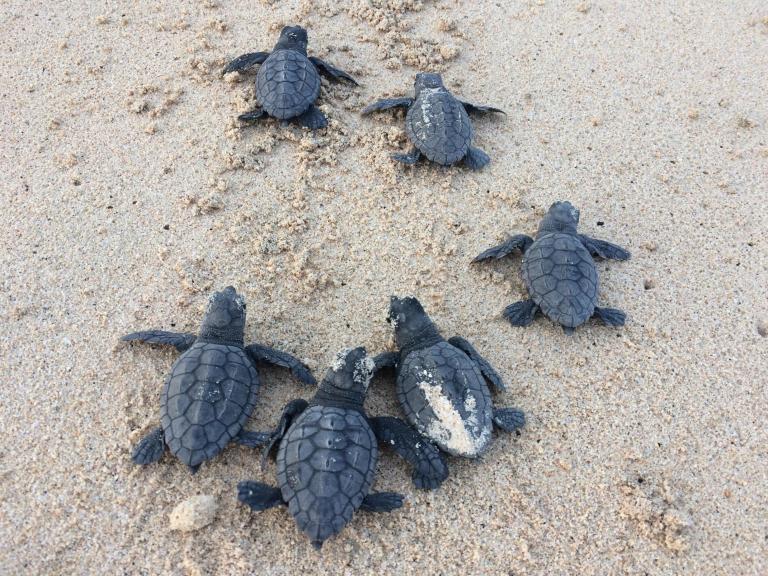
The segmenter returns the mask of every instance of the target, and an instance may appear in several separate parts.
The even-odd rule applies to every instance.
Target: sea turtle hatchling
[[[224,70],[224,74],[236,71],[242,72],[257,64],[261,65],[256,77],[256,98],[260,106],[251,112],[239,116],[240,121],[251,122],[270,116],[282,120],[292,119],[300,125],[313,130],[325,127],[327,123],[326,117],[314,104],[320,93],[320,72],[334,79],[345,79],[357,85],[356,81],[348,74],[317,57],[307,57],[308,36],[305,29],[299,26],[287,26],[282,29],[279,39],[272,52],[258,52],[243,54],[229,63]]]
[[[257,344],[244,345],[246,306],[242,297],[230,286],[210,297],[205,315],[198,335],[154,330],[132,333],[121,338],[125,341],[136,341],[173,346],[182,353],[172,367],[161,396],[160,425],[141,440],[133,452],[133,462],[143,465],[159,461],[166,447],[195,473],[203,461],[213,458],[231,441],[254,447],[268,442],[269,436],[243,429],[256,404],[260,383],[256,367],[259,362],[287,367],[304,384],[315,384],[316,380],[305,365],[290,354]]]
[[[621,310],[596,306],[598,293],[598,276],[593,257],[627,261],[631,253],[617,245],[577,233],[580,212],[569,202],[554,202],[541,222],[535,239],[523,234],[514,235],[502,244],[486,250],[477,256],[472,262],[503,258],[518,249],[523,253],[522,276],[530,298],[507,306],[503,314],[515,326],[529,326],[539,309],[549,318],[562,326],[564,331],[569,334],[593,316],[610,326],[623,326],[627,315]]]
[[[298,525],[318,550],[326,539],[340,532],[358,509],[375,512],[386,512],[402,507],[403,495],[389,492],[371,492],[378,459],[377,441],[387,444],[414,466],[412,479],[418,488],[433,489],[439,486],[449,473],[439,452],[404,422],[393,417],[367,417],[363,405],[374,366],[363,347],[340,351],[331,368],[324,377],[315,396],[310,401],[294,400],[287,405],[264,456],[277,444],[277,487],[253,481],[240,482],[238,486],[238,499],[258,512],[281,504],[286,504]]]
[[[388,321],[392,323],[399,352],[389,352],[378,355],[375,359],[376,370],[393,366],[397,372],[396,385],[397,397],[410,423],[423,435],[445,452],[456,456],[475,458],[481,455],[489,445],[493,425],[509,433],[524,427],[525,417],[522,411],[514,408],[494,408],[487,382],[500,391],[505,390],[505,384],[497,372],[475,349],[468,341],[460,337],[444,339],[417,299],[413,297],[398,298],[393,296],[390,302]]]
[[[472,104],[458,100],[445,88],[441,75],[434,73],[417,73],[414,84],[415,98],[406,97],[382,99],[364,108],[361,113],[366,115],[372,112],[400,107],[408,109],[405,120],[407,134],[414,147],[407,154],[393,154],[392,158],[402,163],[410,165],[415,164],[422,154],[430,160],[442,165],[451,165],[463,160],[466,165],[475,170],[482,168],[490,161],[489,156],[482,150],[471,145],[474,133],[468,113],[489,112],[505,113],[501,110],[493,107]]]

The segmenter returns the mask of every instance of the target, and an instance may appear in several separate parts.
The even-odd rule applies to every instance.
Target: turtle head
[[[562,232],[575,234],[578,226],[580,213],[569,201],[561,201],[552,204],[542,221],[539,227],[539,233],[543,233]]]
[[[234,287],[230,286],[220,291],[215,293],[210,297],[200,331],[200,338],[214,342],[235,343],[242,345],[244,333],[246,314],[246,307],[243,297],[237,293]]]
[[[365,347],[357,347],[345,349],[338,352],[332,365],[325,375],[320,385],[320,389],[327,396],[362,404],[374,372],[374,363],[372,358],[368,356]]]
[[[407,347],[418,343],[420,339],[430,336],[437,331],[433,323],[416,297],[409,296],[401,298],[392,295],[390,300],[389,313],[387,319],[393,326],[395,333],[395,338],[399,348]]]
[[[423,89],[438,89],[444,87],[441,75],[436,73],[417,73],[416,75],[414,85],[415,95],[417,98]]]
[[[308,39],[307,31],[302,26],[286,26],[281,31],[279,39],[274,49],[289,49],[301,52],[301,53],[306,55],[307,51]]]

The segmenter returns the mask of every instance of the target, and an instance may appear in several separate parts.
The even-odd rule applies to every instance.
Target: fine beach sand
[[[414,0],[125,2],[123,8],[81,0],[67,3],[9,0],[0,5],[1,326],[0,574],[438,574],[539,575],[678,574],[759,575],[768,573],[768,240],[768,73],[768,8],[764,0],[637,2],[627,0],[468,2]],[[275,465],[261,472],[257,451],[231,446],[193,475],[171,456],[145,469],[131,465],[131,447],[159,421],[159,394],[176,352],[119,343],[120,335],[143,328],[195,331],[210,291],[234,284],[249,303],[246,338],[291,351],[322,375],[340,348],[360,344],[377,353],[393,346],[386,310],[390,294],[417,294],[445,335],[464,335],[495,365],[509,386],[494,402],[525,409],[529,422],[520,435],[498,435],[482,461],[450,459],[451,475],[439,491],[424,493],[411,487],[409,466],[384,449],[374,489],[406,493],[404,509],[383,516],[361,513],[317,554],[283,507],[256,514],[236,501],[236,483],[247,478],[274,483]],[[513,232],[533,233],[546,207],[565,198],[581,209],[581,232],[626,246],[634,255],[628,263],[600,262],[601,304],[626,309],[629,323],[620,330],[589,323],[570,337],[541,317],[528,329],[513,329],[499,314],[505,305],[525,296],[517,258],[475,267],[470,258]],[[354,74],[362,86],[323,82],[320,106],[330,118],[330,128],[315,134],[271,120],[241,131],[235,117],[253,106],[253,75],[219,75],[228,60],[248,51],[270,50],[284,24],[301,24],[309,29],[309,51]],[[411,170],[393,164],[388,154],[407,148],[401,112],[360,118],[359,108],[380,97],[406,94],[418,70],[441,71],[449,88],[466,100],[501,107],[509,115],[476,119],[476,141],[493,159],[481,172],[422,164]],[[261,399],[249,428],[272,428],[287,400],[313,394],[280,369],[263,369]],[[169,515],[178,504],[196,495],[214,497],[215,519],[194,533],[172,530]],[[390,376],[374,381],[366,406],[370,414],[400,414]]]

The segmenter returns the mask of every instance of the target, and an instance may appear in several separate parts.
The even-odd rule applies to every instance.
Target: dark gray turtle
[[[462,337],[453,337],[446,341],[426,313],[418,300],[413,297],[399,298],[392,296],[388,320],[393,324],[399,352],[380,353],[375,359],[376,370],[393,366],[397,372],[396,389],[398,399],[404,410],[407,418],[421,434],[452,455],[473,458],[480,456],[489,445],[493,425],[505,431],[515,431],[524,426],[525,418],[522,411],[513,408],[493,409],[491,395],[486,381],[500,391],[505,390],[504,382],[491,365]]]
[[[522,275],[531,299],[514,303],[506,307],[503,314],[515,326],[528,326],[540,310],[553,321],[561,325],[566,333],[572,333],[575,328],[594,316],[608,326],[624,326],[626,314],[618,309],[597,307],[598,277],[593,257],[626,260],[630,258],[630,253],[619,246],[576,233],[580,212],[568,201],[553,203],[541,223],[535,240],[525,234],[514,235],[502,244],[484,251],[475,258],[473,262],[501,258],[519,249],[523,254]]]
[[[342,351],[322,381],[316,394],[309,403],[304,400],[294,400],[287,405],[264,456],[278,443],[277,462],[278,488],[252,481],[241,482],[238,486],[238,499],[258,512],[285,503],[299,527],[319,550],[325,540],[341,531],[358,509],[375,512],[387,512],[402,506],[403,495],[387,492],[371,493],[378,457],[377,440],[393,447],[396,452],[414,466],[413,481],[418,488],[433,489],[439,486],[449,473],[439,452],[404,422],[392,417],[367,417],[363,405],[374,365],[363,347]]]
[[[287,367],[300,381],[313,385],[317,382],[305,365],[292,355],[257,344],[244,346],[246,307],[243,299],[232,286],[212,295],[198,335],[155,330],[132,333],[122,337],[123,341],[136,341],[173,346],[182,353],[172,367],[161,396],[160,426],[140,441],[133,453],[133,462],[144,465],[159,460],[167,446],[171,452],[195,472],[203,461],[213,458],[231,441],[248,446],[259,446],[269,439],[268,435],[243,430],[255,406],[260,385],[256,363],[266,363]]]
[[[256,80],[256,97],[260,107],[251,112],[238,116],[241,121],[251,122],[269,116],[282,120],[294,119],[299,125],[315,130],[327,126],[327,118],[314,104],[320,93],[320,72],[334,79],[345,79],[357,85],[356,81],[348,74],[316,57],[307,57],[307,49],[308,37],[305,29],[299,26],[289,26],[282,29],[279,39],[272,52],[255,52],[242,55],[229,63],[224,69],[224,73],[237,71],[242,72],[257,64],[261,64]]]
[[[454,97],[445,87],[440,74],[428,73],[417,73],[414,86],[415,98],[410,97],[382,99],[361,110],[363,115],[376,111],[399,107],[407,108],[406,121],[406,132],[414,146],[411,151],[405,154],[393,154],[392,158],[402,163],[411,165],[416,163],[422,154],[432,161],[442,165],[451,165],[461,160],[469,167],[476,170],[486,165],[490,160],[487,154],[478,148],[472,146],[473,128],[467,112],[504,112],[500,109],[463,102]]]

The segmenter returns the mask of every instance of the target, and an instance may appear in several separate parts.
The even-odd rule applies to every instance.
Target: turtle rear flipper
[[[403,506],[404,498],[402,494],[394,492],[380,492],[366,495],[361,504],[360,510],[371,512],[390,512]]]
[[[285,503],[282,497],[281,490],[263,483],[252,481],[243,481],[238,484],[238,500],[247,505],[254,511],[263,511],[268,509]]]
[[[493,424],[500,429],[508,432],[512,432],[521,428],[525,425],[525,415],[523,411],[513,408],[503,408],[499,409],[494,409],[493,414]]]
[[[132,455],[133,462],[140,465],[145,465],[156,462],[162,457],[166,447],[164,439],[164,433],[162,428],[158,427],[143,438],[136,447]]]
[[[439,487],[448,476],[448,468],[440,452],[430,443],[418,434],[402,420],[392,417],[376,417],[368,419],[377,439],[382,443],[390,446],[403,458],[414,466],[412,481],[417,488],[431,490]]]
[[[391,158],[401,163],[408,165],[413,165],[417,163],[421,155],[420,151],[414,146],[408,153],[402,154],[392,154]]]
[[[490,161],[490,157],[482,150],[478,148],[470,146],[464,158],[464,162],[471,170],[478,170],[487,165]]]
[[[626,313],[621,310],[613,308],[606,308],[596,307],[593,316],[601,320],[606,326],[624,326],[626,319]]]
[[[537,304],[533,300],[529,299],[513,303],[509,305],[504,309],[503,316],[506,317],[513,326],[525,327],[532,323],[539,308]]]
[[[197,336],[191,333],[180,333],[157,330],[151,330],[147,331],[141,331],[128,334],[121,338],[122,341],[134,341],[154,344],[174,346],[179,352],[183,352],[190,348],[196,340]]]
[[[248,123],[252,123],[258,120],[267,118],[268,114],[264,110],[260,108],[253,109],[253,111],[239,115],[238,120]]]
[[[328,125],[328,121],[325,115],[316,106],[311,105],[306,111],[295,118],[296,123],[311,130],[315,130],[323,128]]]

